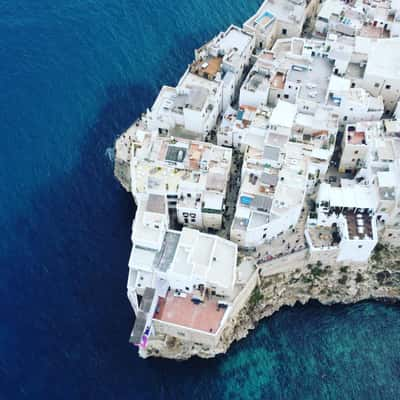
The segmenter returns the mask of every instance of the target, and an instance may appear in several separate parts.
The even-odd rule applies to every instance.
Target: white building
[[[181,137],[202,140],[215,128],[216,122],[222,106],[222,83],[220,83],[203,79],[187,71],[180,81],[178,87],[174,88],[166,86],[163,87],[150,111],[147,112],[147,125],[149,130],[153,131],[157,131],[160,135]]]
[[[362,80],[358,83],[374,96],[382,96],[386,110],[390,112],[394,111],[400,98],[400,75],[398,67],[400,64],[400,38],[394,38],[390,39],[385,39],[377,40],[375,44],[369,48],[368,59],[364,75]]]
[[[380,238],[394,244],[400,237],[400,121],[381,118],[385,112],[400,116],[400,38],[394,38],[400,30],[400,0],[328,0],[323,2],[316,24],[316,33],[327,37],[323,40],[300,38],[307,17],[312,17],[318,4],[317,0],[267,0],[242,28],[232,26],[195,51],[195,58],[175,87],[163,87],[150,110],[117,140],[116,147],[116,175],[132,194],[138,207],[132,226],[132,248],[129,260],[128,297],[136,316],[130,342],[143,348],[151,336],[171,336],[208,347],[216,346],[228,319],[237,314],[247,301],[257,283],[259,271],[249,257],[237,267],[238,248],[260,250],[260,246],[290,232],[296,236],[303,231],[302,212],[311,207],[304,234],[309,248],[310,262],[317,260],[326,263],[366,263]],[[236,174],[241,158],[236,158],[232,167],[232,148],[243,154],[242,174],[229,181],[231,169]],[[338,130],[343,133],[340,166],[336,171],[339,148],[335,147]],[[209,233],[220,230],[219,235],[230,235],[231,241]],[[286,236],[277,242],[290,249]],[[353,174],[353,179],[342,179],[343,174]],[[229,209],[224,205],[229,192]],[[230,197],[238,189],[237,199]],[[216,138],[218,145],[207,142]],[[259,254],[256,264],[264,261]]]
[[[222,32],[213,39],[195,51],[195,60],[190,67],[190,72],[207,80],[221,83],[223,88],[222,93],[223,97],[220,111],[225,112],[234,100],[238,92],[240,82],[241,82],[245,68],[249,65],[251,55],[254,49],[254,36],[237,27],[232,25],[224,32]]]
[[[377,218],[378,222],[386,224],[388,226],[399,227],[400,223],[400,206],[399,202],[400,198],[400,173],[398,164],[396,164],[386,171],[377,171],[376,182],[379,192],[379,203],[377,213]]]
[[[330,254],[337,262],[358,262],[363,263],[367,262],[378,241],[378,234],[375,214],[378,206],[378,195],[375,187],[353,184],[340,187],[335,187],[322,182],[318,195],[316,205],[317,209],[316,218],[309,219],[308,227],[305,231],[306,239],[310,249],[311,256],[317,255],[317,258],[328,260]]]
[[[273,43],[276,39],[289,37],[300,36],[307,16],[315,12],[318,2],[316,1],[294,0],[284,0],[280,1],[270,0],[266,0],[255,14],[246,21],[243,25],[245,31],[255,35],[256,41],[256,48],[260,49],[267,48],[271,48]]]
[[[187,338],[196,338],[196,343],[216,344],[231,310],[237,271],[237,245],[227,240],[191,229],[185,228],[180,232],[165,229],[157,224],[158,228],[146,222],[148,212],[163,214],[162,206],[166,202],[161,196],[149,195],[148,199],[142,201],[139,205],[133,228],[133,244],[129,263],[128,296],[136,316],[135,323],[130,340],[135,345],[146,346],[147,340],[152,334],[165,333],[173,336]],[[156,241],[151,245],[151,237]],[[148,239],[144,243],[143,236]]]
[[[256,109],[251,106],[241,106],[239,110],[237,111],[231,108],[227,110],[223,117],[219,128],[217,132],[217,141],[218,145],[232,147],[244,152],[247,145],[262,148],[265,136],[269,127],[269,120],[272,110],[268,107],[261,106]]]
[[[240,89],[239,102],[239,107],[252,107],[257,108],[263,105],[267,105],[272,76],[274,68],[273,69],[272,54],[270,53],[262,53],[258,58],[255,64],[244,81]]]
[[[333,16],[340,16],[346,4],[341,0],[327,0],[323,2],[321,7],[317,15],[315,23],[315,31],[319,34],[324,36],[327,35],[330,29],[330,21]]]
[[[319,107],[314,114],[297,113],[295,119],[292,131],[291,140],[297,143],[301,143],[304,157],[308,159],[308,187],[312,192],[318,180],[323,180],[328,170],[334,150],[339,123],[339,116],[325,107]]]
[[[131,165],[131,190],[137,202],[148,193],[164,196],[167,200],[170,212],[176,216],[176,223],[182,224],[202,229],[221,229],[222,219],[227,186],[232,158],[232,151],[212,144],[182,139],[176,139],[156,137],[150,133],[142,132],[141,136],[133,145]]]
[[[395,16],[397,12],[395,3],[389,0],[377,1],[369,1],[367,2],[361,1],[327,0],[324,1],[316,19],[315,30],[317,34],[322,35],[333,33],[338,35],[368,37],[376,39],[390,36],[394,27],[396,31]]]
[[[353,173],[362,168],[365,164],[371,151],[375,147],[374,143],[379,136],[383,138],[383,123],[380,121],[375,121],[365,122],[366,121],[355,124],[350,124],[346,126],[342,141],[342,153],[339,168],[339,172],[346,173]]]
[[[301,145],[288,142],[289,136],[281,135],[270,131],[265,140],[265,144],[262,150],[249,146],[246,151],[242,172],[242,182],[239,193],[235,216],[231,228],[231,240],[235,241],[241,248],[252,248],[274,238],[295,226],[299,219],[305,197],[308,171],[307,162],[301,153]]]
[[[327,92],[326,103],[330,108],[333,111],[338,114],[340,123],[344,124],[351,123],[353,124],[360,121],[375,121],[380,119],[384,112],[384,104],[381,96],[375,97],[362,88],[357,88],[351,87],[351,83],[349,79],[339,77],[333,74],[330,79]]]
[[[285,40],[281,39],[276,42],[272,50],[279,63],[282,72],[284,71],[281,85],[282,89],[276,93],[278,97],[286,101],[297,104],[298,110],[304,113],[314,114],[317,108],[325,102],[330,78],[332,74],[332,65],[327,58],[329,47],[322,41],[303,39],[305,38],[294,38]],[[275,103],[270,95],[271,104]]]

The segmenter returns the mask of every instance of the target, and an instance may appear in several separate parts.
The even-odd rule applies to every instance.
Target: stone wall
[[[284,306],[294,306],[297,302],[304,304],[313,299],[327,305],[338,303],[343,303],[347,304],[369,299],[396,301],[400,300],[400,247],[394,247],[379,243],[368,264],[360,265],[349,265],[333,264],[327,265],[320,263],[312,264],[307,262],[299,263],[301,255],[297,253],[289,256],[284,262],[291,267],[287,270],[280,272],[279,259],[277,264],[272,266],[270,271],[266,274],[262,272],[259,282],[242,309],[228,321],[219,341],[216,346],[205,346],[166,336],[154,340],[146,351],[140,350],[141,357],[156,356],[175,359],[187,359],[193,356],[198,356],[204,358],[210,358],[227,351],[232,343],[245,337],[251,329],[254,329],[260,319],[271,315]]]

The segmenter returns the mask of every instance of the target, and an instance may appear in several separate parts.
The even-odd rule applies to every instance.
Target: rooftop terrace
[[[314,227],[309,227],[307,230],[312,243],[312,247],[320,249],[325,249],[335,247],[340,240],[340,236],[339,236],[337,228],[333,227],[316,226]]]
[[[372,217],[365,213],[359,213],[355,214],[350,212],[348,212],[345,216],[347,224],[348,230],[349,239],[354,240],[373,239],[372,226]]]
[[[211,80],[215,79],[218,72],[220,72],[223,59],[222,57],[207,57],[209,58],[198,60],[193,62],[190,68],[190,72],[204,78]]]
[[[192,295],[188,295],[185,297],[176,296],[173,291],[169,291],[166,298],[159,298],[159,312],[154,315],[154,319],[161,321],[178,325],[210,333],[215,333],[217,332],[226,311],[224,308],[219,308],[216,299],[205,299],[204,303],[196,304],[192,301]]]
[[[300,98],[307,100],[312,100],[319,103],[323,103],[325,100],[330,78],[332,73],[332,67],[327,58],[313,57],[313,62],[311,68],[298,69],[294,66],[290,73],[290,79],[302,83],[299,95]]]
[[[347,140],[349,144],[356,145],[366,144],[366,141],[365,132],[357,131],[349,131],[348,129],[347,136]]]

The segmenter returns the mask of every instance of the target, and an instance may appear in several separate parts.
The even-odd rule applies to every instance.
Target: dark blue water
[[[175,84],[192,58],[192,50],[232,23],[240,23],[257,9],[258,0],[167,0],[71,0],[67,1],[3,0],[0,4],[0,117],[1,125],[0,180],[0,399],[310,399],[398,399],[400,395],[400,311],[398,306],[365,303],[350,307],[322,307],[315,304],[284,310],[265,322],[247,339],[233,346],[229,355],[210,361],[198,360],[182,363],[160,360],[140,360],[128,342],[133,315],[125,295],[131,219],[134,211],[132,201],[112,176],[112,166],[105,153],[120,133],[151,104],[162,84]]]

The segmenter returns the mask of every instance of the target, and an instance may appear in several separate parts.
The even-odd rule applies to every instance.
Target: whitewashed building
[[[184,139],[179,139],[156,137],[150,133],[143,132],[142,138],[133,144],[131,166],[131,190],[136,201],[150,193],[164,196],[168,203],[168,207],[171,213],[176,214],[177,223],[202,229],[220,229],[222,224],[222,217],[225,205],[225,199],[232,158],[232,150],[211,144]]]
[[[244,71],[249,64],[250,60],[255,44],[254,36],[235,26],[231,25],[225,32],[222,32],[210,41],[195,51],[195,59],[190,68],[190,72],[198,76],[210,81],[218,82],[222,84],[222,102],[220,111],[225,112],[233,102],[239,90],[239,84],[242,80]]]
[[[280,1],[272,0],[266,0],[254,15],[249,18],[243,25],[245,31],[255,35],[257,49],[270,49],[276,39],[289,37],[300,36],[307,16],[311,16],[315,12],[318,5],[318,1],[292,0],[284,0]]]
[[[376,219],[376,212],[378,204],[378,194],[375,187],[354,184],[338,187],[334,187],[326,183],[322,183],[319,190],[316,203],[317,211],[316,219],[310,219],[305,234],[311,255],[322,259],[329,260],[329,255],[338,262],[356,262],[363,263],[367,262],[378,241],[378,233]]]

